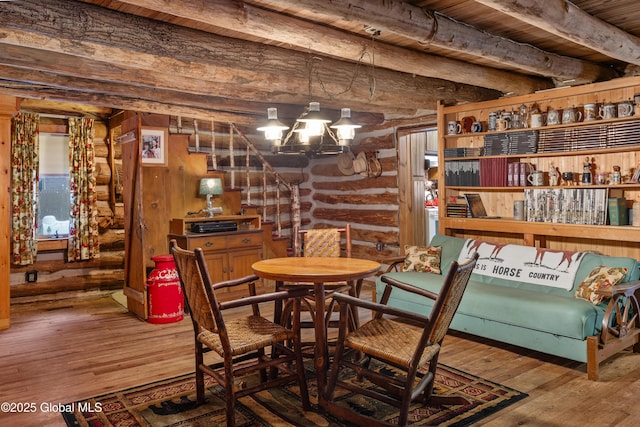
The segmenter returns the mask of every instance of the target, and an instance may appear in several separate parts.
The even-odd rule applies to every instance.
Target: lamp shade
[[[277,109],[272,107],[267,109],[268,115],[268,119],[266,123],[262,126],[256,129],[259,131],[265,132],[265,139],[273,141],[278,141],[282,139],[282,135],[283,131],[289,128],[278,120],[277,113]]]
[[[218,195],[223,194],[222,182],[220,178],[204,178],[200,180],[199,195]]]
[[[342,143],[348,142],[354,139],[355,135],[355,129],[360,128],[362,125],[357,124],[351,120],[351,112],[349,108],[342,108],[341,113],[341,118],[329,127],[336,129],[338,140]]]

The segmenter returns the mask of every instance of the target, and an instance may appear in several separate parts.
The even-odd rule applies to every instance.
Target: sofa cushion
[[[405,259],[402,271],[408,271],[427,272],[437,274],[441,274],[440,264],[442,248],[441,246],[417,246],[405,245]]]
[[[640,271],[638,267],[638,261],[632,258],[626,257],[618,257],[602,255],[594,253],[588,253],[582,258],[571,295],[574,295],[575,292],[584,279],[596,268],[600,266],[620,267],[627,268],[627,273],[622,282],[628,282],[638,280],[640,277]]]
[[[605,297],[596,293],[597,289],[603,289],[612,287],[621,282],[627,273],[627,268],[616,267],[598,266],[588,275],[579,286],[575,293],[575,296],[591,302],[595,304],[599,304],[603,301]]]

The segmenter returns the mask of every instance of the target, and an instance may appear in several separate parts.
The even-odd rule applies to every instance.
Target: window
[[[70,204],[71,200],[69,178],[69,135],[41,133],[39,137],[39,192],[38,215],[38,230],[37,234],[39,238],[64,237],[69,235]]]

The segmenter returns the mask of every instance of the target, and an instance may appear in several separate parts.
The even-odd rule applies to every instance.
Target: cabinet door
[[[251,265],[261,259],[261,249],[255,248],[253,249],[248,249],[232,251],[228,252],[229,262],[229,279],[237,278],[252,274],[254,274]]]
[[[227,261],[227,257],[225,253],[214,253],[209,252],[205,254],[207,267],[212,283],[217,283],[228,279],[227,271],[229,270]]]

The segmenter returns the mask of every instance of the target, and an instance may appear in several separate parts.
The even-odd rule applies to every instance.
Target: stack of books
[[[449,202],[446,206],[446,216],[449,217],[465,218],[469,216],[468,208],[465,200],[465,202],[459,203],[455,203]]]
[[[531,154],[537,152],[539,134],[537,130],[531,130],[527,131],[523,131],[484,135],[484,156],[519,154]]]
[[[445,182],[447,186],[480,186],[480,160],[450,160],[445,162]]]
[[[531,164],[524,162],[513,162],[508,164],[507,181],[507,186],[526,186],[530,185],[527,178],[533,169],[533,167]]]

